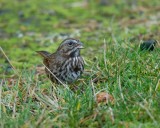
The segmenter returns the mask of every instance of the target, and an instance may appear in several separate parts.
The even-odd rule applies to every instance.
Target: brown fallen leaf
[[[101,92],[97,94],[96,97],[96,101],[98,104],[101,103],[108,104],[110,102],[112,104],[114,104],[114,97],[106,92]]]

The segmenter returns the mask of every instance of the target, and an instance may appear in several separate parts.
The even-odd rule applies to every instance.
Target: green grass
[[[106,6],[100,5],[100,1],[91,1],[87,3],[70,0],[63,0],[55,1],[47,0],[43,1],[31,0],[25,0],[21,1],[17,0],[1,0],[0,7],[0,44],[6,56],[2,54],[0,54],[0,79],[1,95],[0,120],[2,128],[15,127],[36,127],[45,128],[53,127],[60,128],[95,127],[116,127],[135,128],[139,127],[146,128],[159,128],[160,116],[160,48],[159,44],[153,52],[143,51],[139,51],[139,45],[143,40],[152,39],[160,40],[159,4],[159,0],[154,0],[138,1],[135,5],[131,5],[132,2],[125,0],[115,0]],[[80,79],[71,86],[76,86],[79,88],[76,92],[65,88],[61,85],[56,85],[51,83],[46,76],[39,71],[42,64],[42,60],[34,51],[43,50],[54,52],[61,41],[67,37],[67,36],[77,38],[84,42],[85,48],[82,52],[82,55],[86,61],[85,72]],[[114,103],[104,104],[97,104],[95,100],[95,94],[101,91],[106,91],[114,97]],[[11,64],[16,68],[12,69]],[[96,82],[91,81],[96,78]],[[6,55],[9,59],[8,63]]]

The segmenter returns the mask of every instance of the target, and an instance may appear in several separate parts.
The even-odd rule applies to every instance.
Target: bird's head
[[[80,49],[84,48],[83,45],[83,43],[76,39],[71,38],[67,38],[69,39],[66,39],[63,41],[62,42],[58,48],[57,51],[58,54],[66,56],[73,57],[80,56]]]

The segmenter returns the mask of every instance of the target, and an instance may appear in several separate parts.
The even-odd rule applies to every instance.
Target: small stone
[[[143,50],[153,51],[156,45],[157,41],[152,39],[151,40],[147,40],[143,42],[140,46],[140,50],[142,51]]]

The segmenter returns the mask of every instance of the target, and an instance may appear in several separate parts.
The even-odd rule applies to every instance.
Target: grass
[[[143,40],[152,39],[160,40],[159,36],[160,34],[159,11],[158,0],[152,1],[148,0],[144,1],[139,1],[135,4],[126,0],[122,1],[116,0],[105,5],[101,5],[99,1],[91,1],[85,4],[85,1],[77,2],[70,0],[52,1],[48,0],[44,1],[28,0],[20,1],[2,0],[0,6],[0,35],[1,39],[0,44],[1,48],[0,61],[0,67],[1,100],[0,115],[1,127],[42,127],[74,127],[127,127],[144,127],[148,128],[153,127],[158,128],[160,120],[160,67],[160,48],[159,44],[153,52],[143,51],[139,51],[139,45]],[[80,88],[75,92],[60,85],[52,84],[43,73],[42,66],[42,59],[34,52],[38,50],[46,50],[51,52],[55,51],[61,41],[67,37],[72,37],[79,38],[85,45],[85,49],[81,52],[86,62],[85,72],[80,79],[71,86],[76,86]],[[102,91],[109,92],[114,98],[114,103],[108,103],[107,105],[103,103],[97,104],[95,97],[97,93]]]

